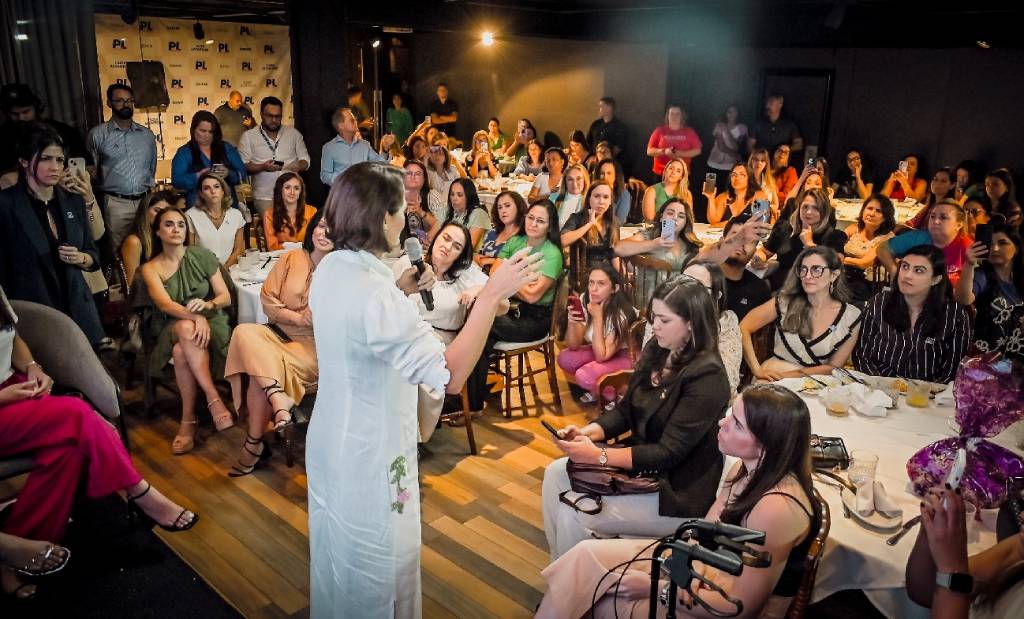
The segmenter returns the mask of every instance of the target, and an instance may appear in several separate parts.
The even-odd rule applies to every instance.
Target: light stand
[[[372,114],[374,119],[373,140],[375,145],[379,148],[381,136],[382,136],[381,127],[383,116],[383,106],[382,93],[380,89],[379,74],[380,51],[381,45],[380,39],[374,39],[371,44],[374,55],[374,73],[372,110]]]

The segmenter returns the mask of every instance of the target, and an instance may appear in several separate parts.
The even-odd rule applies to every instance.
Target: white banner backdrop
[[[284,124],[293,124],[292,90],[290,64],[289,33],[287,26],[208,21],[203,22],[204,40],[196,40],[192,20],[141,17],[136,24],[128,25],[118,15],[96,14],[95,21],[101,92],[114,82],[127,83],[126,62],[162,61],[170,104],[160,113],[154,108],[138,111],[135,120],[149,127],[158,138],[158,159],[171,159],[178,148],[189,140],[188,132],[192,115],[201,108],[212,112],[226,101],[230,92],[236,90],[242,93],[244,102],[259,120],[258,102],[265,96],[277,96],[284,104]]]

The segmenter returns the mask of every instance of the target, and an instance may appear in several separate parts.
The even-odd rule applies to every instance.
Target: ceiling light
[[[494,36],[492,32],[488,31],[484,31],[481,36],[481,40],[484,46],[489,46],[493,45],[494,41]]]
[[[990,49],[991,46],[990,43],[984,40],[979,40],[975,42],[980,48],[985,49]]]
[[[214,44],[215,41],[212,39],[208,39],[204,41],[205,45],[210,45]]]
[[[379,48],[381,43],[380,39],[374,39],[371,44],[372,48],[377,49],[375,48]]]
[[[21,33],[16,33],[14,37],[16,41],[27,41],[29,38],[27,34]]]

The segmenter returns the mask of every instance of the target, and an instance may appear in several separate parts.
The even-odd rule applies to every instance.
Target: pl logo
[[[195,63],[195,70],[200,71],[205,71],[206,69],[206,64],[204,60],[197,60]]]
[[[239,35],[242,36],[251,36],[251,32],[248,26],[240,26],[239,31]]]
[[[267,45],[264,45],[264,53],[269,55],[270,54],[274,54],[274,50],[273,45],[269,44],[265,44]]]
[[[242,61],[241,64],[241,70],[244,71],[252,71],[252,63],[249,61]]]
[[[209,105],[207,97],[197,97],[197,101],[196,105],[199,106],[207,106]]]
[[[174,115],[173,120],[173,124],[176,125],[183,125],[185,124],[185,120],[184,115]]]
[[[168,51],[181,51],[181,45],[179,41],[168,41]]]
[[[265,87],[270,88],[275,88],[277,87],[277,83],[275,78],[269,78],[265,80]]]
[[[112,49],[120,49],[127,50],[126,43],[126,39],[122,38],[113,39],[112,44]]]
[[[218,53],[229,53],[229,45],[226,43],[219,43],[218,46]]]
[[[171,82],[171,88],[174,89],[179,89],[183,88],[183,84],[181,79],[172,79]]]
[[[221,79],[220,82],[220,88],[231,88],[231,83],[229,79]]]

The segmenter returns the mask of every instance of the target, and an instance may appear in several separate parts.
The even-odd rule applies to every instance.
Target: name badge
[[[71,220],[74,219],[74,215],[71,211],[67,211],[66,214],[67,219]]]
[[[926,338],[925,343],[927,345],[934,345],[935,343],[935,338],[933,337],[930,337]]]

